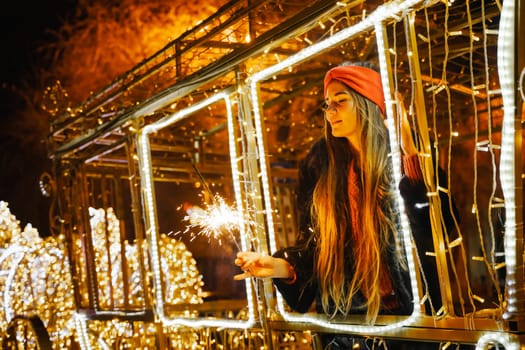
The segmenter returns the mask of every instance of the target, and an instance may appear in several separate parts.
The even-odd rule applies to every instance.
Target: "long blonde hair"
[[[391,169],[389,154],[388,132],[384,124],[381,112],[376,105],[349,88],[348,90],[356,104],[360,132],[361,150],[352,150],[347,138],[336,138],[332,136],[330,125],[325,121],[325,134],[328,152],[328,167],[322,171],[314,190],[311,211],[315,230],[318,234],[315,268],[321,291],[321,301],[324,311],[333,315],[337,313],[348,314],[352,307],[367,307],[366,319],[370,323],[374,323],[379,312],[381,301],[379,280],[381,266],[389,263],[384,261],[391,236],[395,228],[392,206]],[[347,232],[351,231],[351,210],[346,189],[348,185],[348,170],[353,158],[360,175],[360,226],[362,231],[360,239],[353,241],[351,235],[347,237]],[[363,305],[352,305],[352,299],[360,290],[366,300]],[[349,258],[353,275],[346,279],[345,269]],[[352,255],[348,257],[344,254],[350,250]],[[346,249],[350,241],[352,246]]]

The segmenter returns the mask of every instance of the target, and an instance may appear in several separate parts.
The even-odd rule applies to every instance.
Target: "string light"
[[[383,30],[382,25],[383,21],[398,13],[403,12],[419,4],[421,1],[405,1],[400,3],[391,2],[380,6],[366,18],[354,25],[348,27],[329,37],[306,48],[278,63],[252,75],[248,80],[250,87],[250,94],[252,102],[258,149],[261,154],[266,154],[264,142],[264,131],[262,125],[261,107],[259,103],[258,86],[259,82],[265,80],[290,66],[294,65],[341,43],[353,36],[372,28],[376,28],[376,38],[382,35],[378,32]],[[398,328],[413,323],[419,315],[420,311],[415,306],[412,314],[401,321],[383,326],[375,326],[340,324],[321,318],[317,315],[298,315],[290,313],[286,310],[282,296],[277,292],[277,306],[279,311],[287,321],[307,322],[331,329],[363,333],[369,333],[386,331]],[[269,244],[271,254],[277,250],[276,239],[273,218],[272,200],[266,162],[263,158],[259,163],[262,183],[268,229]],[[415,303],[419,304],[415,264],[412,255],[408,252],[407,257],[411,280],[411,285]],[[406,251],[411,253],[410,244],[410,234],[408,222],[405,216],[401,214],[401,228]],[[395,130],[392,124],[393,113],[388,91],[385,91],[387,109],[389,109],[387,121],[390,131]],[[400,169],[399,154],[394,151],[392,156],[394,169]],[[389,81],[389,77],[383,75],[386,62],[381,62],[383,85]],[[385,45],[377,40],[380,53],[380,61],[385,59],[382,51]],[[399,208],[400,213],[405,213],[401,204]],[[400,179],[400,174],[395,174],[396,179]]]
[[[475,350],[485,350],[489,349],[489,345],[495,345],[499,344],[503,345],[504,349],[509,350],[520,350],[520,345],[519,340],[514,336],[504,332],[487,332],[479,338]]]
[[[516,228],[523,223],[516,222],[516,203],[515,199],[516,183],[514,163],[516,155],[513,142],[516,134],[513,73],[514,61],[513,55],[514,35],[513,19],[515,3],[511,1],[504,1],[499,30],[486,30],[484,34],[500,35],[498,42],[498,70],[500,74],[501,89],[489,90],[488,95],[502,94],[504,102],[504,117],[502,137],[500,173],[504,199],[494,198],[489,207],[506,209],[505,239],[505,253],[496,253],[505,256],[505,263],[494,264],[494,270],[507,267],[506,277],[507,289],[509,293],[504,318],[509,319],[515,316],[518,310],[517,300],[516,263]],[[218,326],[245,328],[253,324],[254,315],[251,284],[246,281],[249,311],[248,320],[228,322],[204,320],[197,320],[192,317],[168,318],[163,312],[163,303],[167,298],[161,287],[162,256],[157,247],[163,244],[158,229],[154,196],[148,135],[206,106],[224,100],[227,109],[230,156],[236,201],[239,206],[239,212],[246,212],[250,208],[243,208],[239,180],[241,176],[237,166],[240,159],[236,150],[230,98],[220,93],[188,108],[180,111],[139,133],[139,159],[147,210],[146,215],[147,234],[150,241],[149,249],[152,254],[156,308],[167,328],[182,325],[193,327]],[[302,61],[321,51],[332,47],[360,32],[374,27],[378,35],[378,46],[382,40],[383,21],[390,18],[400,20],[396,12],[405,12],[422,1],[408,1],[403,4],[391,3],[380,7],[367,18],[363,13],[363,23],[344,29],[325,41],[313,45],[267,69],[252,76],[250,80],[250,92],[253,103],[258,149],[261,155],[265,154],[257,84],[268,77],[276,77],[277,73]],[[298,317],[284,311],[282,298],[278,295],[279,311],[290,321],[309,322],[337,330],[371,333],[394,329],[409,324],[418,316],[416,312],[401,322],[386,326],[368,326],[335,324],[314,316]],[[262,183],[270,241],[270,250],[275,251],[276,247],[270,191],[265,160],[260,158],[261,172],[258,176]],[[484,349],[490,344],[499,343],[510,349],[519,349],[519,343],[515,337],[504,332],[488,332],[479,339],[476,349]],[[0,264],[8,262],[18,267],[26,256],[38,250],[11,246],[0,255]],[[86,318],[75,313],[74,319],[83,349],[91,349]],[[391,134],[393,129],[388,76],[383,76],[387,98],[387,121]],[[28,227],[25,231],[1,231],[0,241],[10,241],[11,237],[6,236],[12,232],[14,236],[31,235],[33,231]],[[478,152],[501,148],[487,140],[476,143]],[[14,312],[6,306],[14,303],[9,293],[4,293],[4,313],[10,318]],[[446,83],[439,83],[426,90],[434,96],[447,89]],[[10,270],[6,275],[6,289],[12,289],[16,283],[14,270]],[[243,249],[248,249],[246,226],[242,227],[241,242]],[[408,248],[408,223],[402,220],[403,237]],[[412,288],[416,288],[417,284],[414,279],[414,261],[409,261]],[[462,236],[448,244],[448,248],[462,246]],[[398,154],[393,153],[394,169],[399,169]],[[472,256],[473,261],[486,262],[486,256]],[[379,53],[382,69],[386,64],[381,48]],[[438,196],[439,191],[446,192],[443,188],[438,187],[438,192],[430,192],[428,196]],[[482,303],[486,300],[473,293],[472,298]],[[422,41],[429,43],[429,37],[417,34]],[[475,202],[472,207],[472,212],[478,214],[478,208]],[[446,313],[446,309],[442,308],[437,312],[438,316]],[[393,149],[397,149],[395,138],[392,134]],[[463,35],[461,30],[448,35]],[[428,295],[424,295],[419,304],[427,300]],[[476,35],[472,34],[472,40],[480,40]],[[479,91],[472,91],[473,95],[479,96]],[[417,289],[413,289],[413,295],[418,296]],[[434,252],[426,252],[431,256],[436,256]],[[103,304],[108,302],[103,294]],[[453,3],[444,1],[447,6]],[[421,207],[429,204],[419,203]],[[430,154],[421,155],[431,158]],[[102,342],[101,347],[107,346]]]
[[[70,339],[75,336],[82,349],[105,348],[116,341],[112,337],[115,325],[114,321],[102,322],[89,321],[82,315],[75,312],[72,281],[63,236],[40,238],[37,230],[28,224],[22,232],[16,219],[10,212],[6,202],[0,202],[0,233],[10,230],[11,238],[3,242],[4,248],[0,249],[1,289],[3,300],[0,316],[0,328],[5,330],[14,316],[29,312],[39,316],[45,325],[55,349],[70,349]],[[143,289],[138,275],[140,259],[137,253],[137,246],[125,242],[121,253],[119,220],[114,214],[111,207],[106,210],[89,208],[93,241],[107,243],[113,260],[108,261],[104,244],[94,244],[99,291],[99,302],[102,306],[119,308],[124,306],[124,292],[129,306],[139,307],[144,304]],[[161,258],[165,278],[163,287],[166,291],[166,302],[173,304],[198,304],[202,302],[202,281],[192,256],[186,249],[183,243],[161,234],[160,240],[163,248]],[[123,284],[123,274],[118,272],[122,263],[119,257],[125,255],[128,271],[131,271],[128,290],[114,287]],[[82,248],[79,240],[74,240],[72,248],[80,260],[80,266],[85,265],[81,253]],[[84,298],[87,294],[86,284],[82,280],[86,276],[81,274],[79,283],[80,293]],[[150,334],[157,333],[154,328]]]
[[[138,134],[138,149],[141,179],[145,200],[147,234],[150,242],[150,253],[152,257],[152,270],[155,289],[154,291],[156,312],[163,324],[167,326],[210,327],[249,328],[255,323],[255,310],[250,280],[245,281],[247,298],[248,314],[246,320],[217,319],[191,317],[170,316],[165,313],[160,264],[159,261],[158,226],[156,214],[156,209],[149,135],[176,122],[181,120],[189,115],[220,101],[224,102],[226,106],[230,147],[230,158],[234,183],[239,181],[239,175],[236,161],[238,157],[236,152],[231,104],[230,96],[234,89],[227,89],[191,105],[144,127]],[[247,249],[248,245],[245,230],[240,231],[242,249]],[[239,183],[234,185],[236,200],[242,204]]]
[[[91,350],[92,349],[91,344],[89,340],[89,336],[85,317],[81,314],[75,313],[74,318],[75,316],[75,322],[77,334],[77,337],[79,341],[81,349]]]
[[[515,1],[505,1],[501,10],[498,43],[498,70],[503,101],[503,110],[504,114],[502,130],[502,137],[500,171],[502,188],[505,200],[505,235],[504,235],[506,270],[507,300],[504,320],[514,317],[518,308],[516,274],[517,263],[516,252],[517,227],[516,216],[517,209],[515,200],[516,182],[515,174],[516,170],[514,166],[516,157],[514,141],[516,136],[516,112],[513,71],[514,65],[515,27]]]

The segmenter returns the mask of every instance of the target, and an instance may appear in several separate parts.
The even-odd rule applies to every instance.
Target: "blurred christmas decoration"
[[[15,315],[38,315],[48,331],[54,349],[65,349],[70,347],[72,337],[78,337],[75,320],[75,304],[68,260],[63,236],[40,238],[37,230],[28,224],[22,231],[15,216],[11,214],[6,202],[0,201],[0,294],[4,302],[3,306],[0,310],[0,330],[4,333]],[[123,296],[123,288],[116,288],[124,283],[120,267],[122,260],[119,221],[112,208],[104,209],[89,208],[91,218],[92,232],[95,242],[109,239],[111,255],[107,254],[95,245],[96,262],[100,287],[100,305],[117,307],[124,304],[124,297],[130,305],[142,305],[144,293],[138,282],[138,256],[136,246],[127,242],[123,244],[129,276],[131,295]],[[161,238],[162,254],[161,261],[165,279],[165,292],[166,302],[172,304],[195,304],[202,303],[202,279],[191,253],[185,248],[184,244],[163,234]],[[139,336],[151,343],[158,331],[153,324],[131,323],[114,320],[107,322],[89,322],[88,328],[89,340],[94,349],[99,343],[115,346],[118,339],[125,338],[133,339],[135,345]],[[196,333],[185,330],[171,330],[172,335],[184,340],[184,344],[192,344]],[[81,257],[79,241],[75,241],[75,247]]]
[[[140,284],[140,278],[138,266],[140,262],[136,244],[124,241],[124,254],[121,253],[121,241],[120,224],[112,208],[102,209],[89,208],[90,220],[94,242],[109,242],[109,255],[104,249],[95,249],[95,258],[99,279],[99,298],[100,306],[104,308],[117,308],[126,306],[124,298],[128,298],[127,305],[138,307],[143,304],[144,292]],[[161,235],[161,266],[166,277],[164,294],[168,303],[179,304],[197,304],[202,302],[202,277],[197,269],[195,261],[192,255],[186,248],[184,244],[165,235]],[[124,255],[126,260],[129,289],[133,294],[124,296],[125,288],[118,288],[123,284],[122,259]],[[78,256],[82,256],[81,247],[77,245]],[[142,249],[147,252],[147,244],[144,240]],[[102,244],[97,247],[105,246]]]
[[[55,349],[69,348],[70,338],[75,332],[72,316],[75,311],[73,293],[63,236],[40,238],[37,230],[29,224],[22,231],[15,216],[11,214],[7,202],[0,202],[0,218],[3,247],[0,252],[0,294],[3,299],[3,307],[0,311],[0,330],[5,331],[14,317],[18,315],[38,315],[46,327]]]
[[[65,113],[70,109],[70,103],[68,93],[59,80],[56,80],[53,84],[46,87],[43,94],[41,104],[41,108],[50,115],[54,116]]]

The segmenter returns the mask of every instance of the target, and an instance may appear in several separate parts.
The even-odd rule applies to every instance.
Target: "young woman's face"
[[[355,102],[349,92],[349,89],[342,83],[336,80],[334,80],[327,86],[325,98],[325,118],[330,124],[332,131],[332,136],[337,137],[346,137],[352,144],[356,144],[359,140],[358,129],[358,120]]]

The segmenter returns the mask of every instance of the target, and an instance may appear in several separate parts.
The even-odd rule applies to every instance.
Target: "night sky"
[[[31,66],[36,63],[41,63],[34,51],[35,46],[40,43],[52,40],[52,36],[49,31],[59,27],[61,20],[74,10],[75,0],[56,0],[42,1],[38,0],[22,1],[15,0],[4,2],[0,11],[0,20],[2,40],[2,59],[1,82],[8,81],[13,82]]]
[[[43,236],[48,234],[49,211],[50,199],[41,195],[37,181],[42,173],[51,169],[43,134],[44,122],[25,117],[20,113],[25,102],[15,90],[23,90],[28,86],[38,86],[38,71],[47,64],[37,53],[35,48],[53,38],[49,31],[57,28],[64,17],[73,12],[76,0],[55,0],[45,1],[37,0],[23,1],[16,0],[4,2],[0,11],[1,39],[1,53],[2,63],[0,71],[0,160],[0,200],[8,202],[11,213],[15,215],[23,227],[30,222]]]

